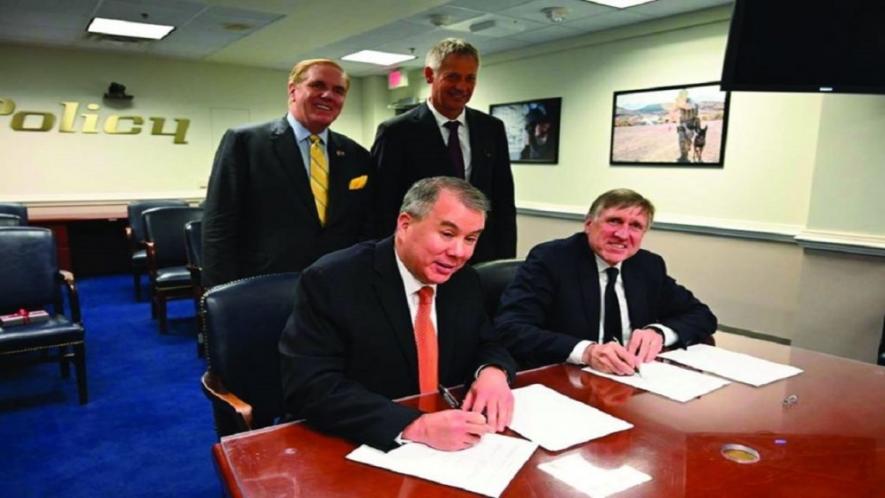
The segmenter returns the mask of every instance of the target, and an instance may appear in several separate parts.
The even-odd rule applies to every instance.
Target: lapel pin
[[[345,156],[345,152],[340,150],[337,150],[336,153],[337,156],[340,157]]]

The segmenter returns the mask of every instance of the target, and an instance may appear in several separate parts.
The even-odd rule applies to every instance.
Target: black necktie
[[[464,160],[458,133],[458,128],[461,122],[455,121],[449,121],[444,125],[449,131],[449,135],[447,147],[448,153],[453,169],[453,176],[464,179],[465,177],[465,167]]]
[[[615,289],[615,285],[619,271],[617,268],[610,267],[605,270],[608,278],[604,293],[604,306],[605,306],[603,334],[603,343],[607,343],[613,340],[622,341],[622,330],[619,301]]]

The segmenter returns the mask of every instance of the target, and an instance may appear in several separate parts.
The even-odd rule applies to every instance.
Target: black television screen
[[[854,93],[885,94],[885,2],[878,0],[818,0],[812,1],[790,0],[736,0],[728,37],[721,84],[723,90]]]

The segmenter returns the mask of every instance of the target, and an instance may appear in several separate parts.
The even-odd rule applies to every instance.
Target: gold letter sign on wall
[[[12,99],[0,97],[0,116],[12,115],[10,126],[13,131],[25,131],[46,132],[51,130],[55,125],[56,117],[53,113],[34,111],[20,111],[13,114],[16,108],[16,104]],[[88,104],[85,111],[79,116],[83,118],[83,122],[78,131],[76,124],[78,110],[80,106],[79,102],[61,102],[62,111],[58,129],[59,133],[75,133],[98,134],[100,116],[96,113],[101,107],[96,104]],[[106,117],[103,126],[103,130],[105,134],[135,135],[140,134],[145,121],[141,116],[121,116],[113,114]],[[174,118],[175,124],[170,131],[164,131],[166,118],[160,117],[148,117],[151,122],[150,135],[173,137],[173,144],[187,144],[186,135],[190,123],[190,119]]]

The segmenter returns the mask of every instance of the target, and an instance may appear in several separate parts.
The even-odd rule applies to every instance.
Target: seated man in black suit
[[[533,248],[510,286],[504,291],[495,325],[514,357],[525,367],[568,361],[575,364],[586,364],[597,370],[624,375],[632,375],[641,363],[652,361],[665,346],[687,346],[701,341],[716,330],[717,320],[708,307],[668,275],[663,259],[659,255],[640,249],[641,242],[653,219],[654,208],[651,202],[632,190],[616,189],[603,194],[594,201],[585,219],[584,231],[567,238],[543,243]]]
[[[306,269],[299,280],[293,313],[282,334],[280,347],[286,408],[290,416],[299,417],[321,430],[388,451],[403,439],[446,450],[458,450],[474,445],[484,433],[503,430],[512,417],[513,399],[508,383],[516,364],[496,338],[491,322],[485,312],[478,276],[471,267],[465,267],[483,230],[488,202],[483,194],[464,180],[448,177],[435,177],[417,181],[404,198],[394,237],[363,243],[327,255]],[[472,384],[461,409],[426,414],[390,400],[419,393],[436,392],[438,386],[462,384]]]

